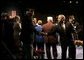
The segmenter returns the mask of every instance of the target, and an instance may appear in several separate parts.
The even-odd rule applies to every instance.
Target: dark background
[[[9,9],[16,9],[20,12],[24,12],[25,11],[29,8],[31,8],[35,9],[35,12],[46,15],[51,14],[55,15],[62,14],[68,15],[72,15],[72,14],[76,16],[77,20],[81,23],[83,22],[83,1],[81,0],[37,0],[39,1],[35,0],[16,0],[18,1],[14,0],[3,0],[0,2],[1,4],[1,11],[7,11]],[[75,2],[78,1],[78,4]],[[72,3],[69,2],[72,1]]]

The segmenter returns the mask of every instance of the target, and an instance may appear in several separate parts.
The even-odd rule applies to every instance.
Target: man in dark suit
[[[31,60],[32,56],[31,52],[32,46],[31,48],[32,40],[33,36],[32,38],[33,30],[33,26],[31,16],[32,18],[32,13],[33,12],[29,11],[24,15],[22,16],[23,20],[22,18],[22,24],[21,37],[21,41],[23,42],[23,46],[24,58],[24,59],[28,60],[27,59]]]
[[[58,15],[58,24],[54,26],[52,30],[48,33],[48,35],[58,32],[60,36],[60,39],[62,51],[62,59],[66,59],[66,56],[67,46],[69,46],[69,58],[75,59],[75,54],[76,54],[74,42],[72,36],[73,31],[74,32],[73,26],[69,23],[71,22],[65,22],[65,16],[63,15]]]

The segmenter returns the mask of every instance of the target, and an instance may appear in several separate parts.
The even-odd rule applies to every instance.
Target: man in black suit
[[[23,43],[23,47],[24,57],[24,59],[28,60],[27,59],[31,60],[33,58],[32,53],[32,49],[33,37],[33,33],[39,34],[40,33],[36,31],[32,22],[32,11],[31,10],[27,11],[28,12],[24,15],[23,13],[22,18],[23,18],[22,21],[22,27],[21,34],[21,38],[20,38]]]
[[[23,13],[22,18],[22,24],[21,37],[21,41],[23,42],[23,46],[24,58],[25,59],[27,60],[28,58],[30,60],[32,58],[31,53],[31,49],[32,49],[31,45],[32,41],[33,27],[32,21],[31,16],[32,18],[32,12],[28,11],[25,15]]]
[[[48,34],[53,34],[57,32],[58,32],[60,36],[60,39],[62,51],[62,59],[66,59],[66,56],[67,46],[69,46],[69,58],[75,59],[75,54],[76,54],[74,42],[72,36],[73,31],[74,32],[73,26],[69,23],[71,22],[65,22],[65,16],[63,15],[58,15],[58,24],[54,26],[52,30],[47,34],[50,35]]]

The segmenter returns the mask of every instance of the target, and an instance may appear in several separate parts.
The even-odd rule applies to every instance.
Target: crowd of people
[[[1,14],[0,27],[1,25],[0,33],[1,31],[1,39],[0,39],[2,44],[9,53],[10,57],[11,55],[13,59],[35,59],[36,56],[39,56],[36,58],[43,59],[44,59],[44,45],[45,43],[46,47],[47,58],[49,59],[53,58],[51,56],[50,47],[52,46],[53,53],[54,59],[57,59],[58,54],[57,53],[57,47],[55,47],[59,44],[59,40],[60,41],[62,52],[62,59],[66,59],[66,55],[67,47],[69,47],[69,59],[76,59],[76,48],[74,42],[75,40],[79,39],[78,33],[82,31],[83,31],[81,27],[80,26],[80,25],[76,20],[74,15],[70,15],[67,20],[66,17],[66,16],[62,14],[60,14],[57,16],[57,20],[55,24],[53,21],[53,18],[47,18],[47,19],[45,24],[41,23],[44,21],[40,20],[37,20],[37,18],[32,18],[32,12],[29,12],[22,17],[24,18],[19,17],[21,16],[16,15],[16,16],[12,18],[6,13]],[[3,57],[5,56],[5,53],[1,52],[1,54],[4,54],[2,57],[4,59]],[[60,39],[57,38],[60,36]],[[81,40],[83,40],[82,37]]]

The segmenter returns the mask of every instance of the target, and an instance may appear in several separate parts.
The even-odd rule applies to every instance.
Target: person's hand
[[[40,34],[45,35],[46,35],[48,34],[44,32],[40,32]]]
[[[43,33],[44,36],[45,34],[45,36],[49,34],[45,33]]]
[[[48,35],[48,33],[45,33],[45,35]]]

